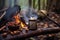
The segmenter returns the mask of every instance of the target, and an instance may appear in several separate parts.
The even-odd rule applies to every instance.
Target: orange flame
[[[13,17],[15,18],[15,24],[19,24],[21,29],[25,29],[28,30],[27,26],[21,21],[18,15],[17,15]]]

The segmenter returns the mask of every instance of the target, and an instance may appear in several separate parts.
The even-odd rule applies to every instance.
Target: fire
[[[18,20],[20,19],[18,15],[16,15],[15,17],[14,15],[15,23],[18,24],[22,21]]]
[[[19,24],[21,29],[25,29],[28,30],[27,26],[21,21],[19,16],[17,15],[14,16],[15,22],[15,24],[18,25]]]
[[[25,25],[21,22],[21,25],[23,29]]]

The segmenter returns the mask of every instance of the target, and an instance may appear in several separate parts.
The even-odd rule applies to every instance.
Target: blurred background
[[[0,0],[0,40],[3,40],[1,39],[5,40],[12,39],[10,40],[16,39],[17,40],[17,36],[19,40],[21,38],[23,38],[21,39],[26,38],[26,40],[60,40],[60,4],[60,0]],[[59,33],[55,33],[58,32],[59,32]],[[21,35],[22,33],[22,37]],[[51,33],[53,34],[50,34]],[[43,35],[44,34],[46,35]],[[32,36],[34,37],[31,37]]]
[[[59,4],[60,6],[60,0],[0,0],[0,10],[4,8],[11,7],[12,7],[17,4],[18,5],[20,5],[22,9],[24,8],[28,8],[30,6],[35,9],[37,10],[44,9],[49,10],[53,10],[53,6],[54,8],[59,10],[60,9]]]

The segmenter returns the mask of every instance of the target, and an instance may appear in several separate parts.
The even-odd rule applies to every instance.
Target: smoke
[[[22,13],[21,13],[26,23],[27,22],[28,22],[29,19],[28,18],[26,15],[28,11],[27,9],[22,9]]]
[[[26,8],[28,9],[23,9],[22,12],[22,14],[26,23],[30,22],[29,21],[29,18],[34,17],[36,20],[38,18],[37,13],[33,8]]]

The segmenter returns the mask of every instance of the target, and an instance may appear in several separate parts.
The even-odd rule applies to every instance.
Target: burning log
[[[17,15],[13,17],[15,18],[15,24],[20,26],[20,29],[24,29],[28,30],[27,25],[20,19],[18,15]]]
[[[27,38],[36,36],[41,35],[51,34],[60,32],[60,28],[53,28],[55,29],[51,28],[46,28],[44,29],[43,27],[43,29],[30,32],[30,33],[23,34],[12,38],[9,39],[11,40],[12,39],[16,40],[14,39],[26,39]]]

